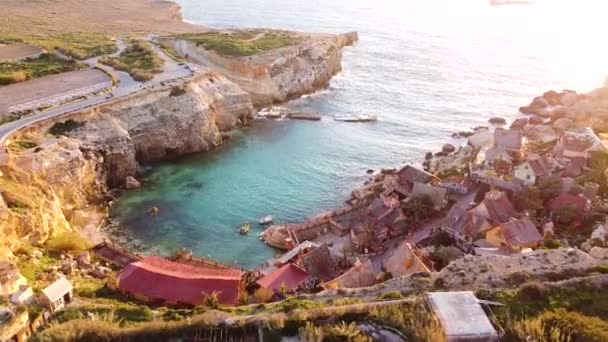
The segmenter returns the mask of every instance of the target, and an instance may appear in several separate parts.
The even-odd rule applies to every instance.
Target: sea
[[[273,215],[278,223],[300,222],[316,214],[343,206],[351,191],[368,180],[367,170],[395,167],[409,163],[419,165],[427,151],[438,151],[445,142],[460,145],[467,141],[451,138],[451,133],[486,124],[490,117],[498,116],[512,119],[519,116],[517,108],[548,89],[573,89],[584,93],[603,85],[608,75],[608,47],[605,43],[605,17],[608,1],[556,0],[534,1],[530,4],[491,6],[487,0],[179,0],[186,21],[214,28],[272,28],[325,33],[359,32],[360,42],[344,50],[343,71],[333,79],[329,88],[285,104],[286,109],[322,113],[321,122],[254,120],[250,126],[237,130],[232,138],[215,150],[164,163],[147,165],[141,189],[127,192],[118,199],[112,209],[112,215],[128,234],[145,246],[148,253],[169,254],[182,247],[192,249],[195,254],[246,268],[256,267],[279,252],[259,241],[258,234],[263,230],[256,222],[265,215]],[[376,123],[349,123],[332,121],[337,114],[374,114],[380,118]],[[248,235],[238,235],[239,226],[247,221],[253,225]],[[154,206],[161,210],[157,216],[148,215],[147,210]]]

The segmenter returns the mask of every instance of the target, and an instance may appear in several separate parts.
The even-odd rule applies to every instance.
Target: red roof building
[[[481,217],[496,224],[508,222],[511,218],[520,216],[519,215],[504,192],[494,190],[487,193],[484,200],[478,205],[469,211],[473,215]]]
[[[502,234],[507,246],[518,248],[532,248],[538,246],[543,239],[538,230],[528,217],[525,217],[520,220],[513,219],[506,223],[501,224]]]
[[[284,265],[273,272],[259,279],[257,283],[260,287],[272,290],[276,292],[280,290],[283,285],[290,290],[294,290],[309,278],[309,274],[302,269],[290,263]]]
[[[582,196],[573,195],[568,193],[563,193],[551,201],[550,206],[550,210],[554,213],[556,211],[565,207],[571,207],[575,208],[578,215],[581,216],[585,216],[590,210],[590,201],[586,198]]]
[[[130,264],[121,271],[118,278],[118,287],[121,291],[126,292],[141,300],[148,301],[163,301],[173,305],[181,303],[195,305],[202,304],[205,294],[218,293],[219,303],[226,305],[236,305],[242,288],[241,281],[243,273],[240,269],[198,266],[188,265],[175,262],[156,256],[148,256],[141,260]]]

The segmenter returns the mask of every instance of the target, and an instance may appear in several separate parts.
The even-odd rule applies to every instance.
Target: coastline
[[[70,230],[71,212],[97,204],[102,211],[108,210],[105,204],[112,200],[112,188],[123,188],[128,178],[139,175],[141,166],[147,163],[209,150],[220,144],[231,128],[245,124],[253,112],[250,95],[242,90],[237,83],[230,81],[212,67],[195,73],[191,76],[161,82],[160,86],[154,86],[76,111],[70,111],[58,116],[30,120],[20,126],[18,121],[14,129],[1,138],[7,145],[20,140],[35,141],[37,145],[45,146],[44,153],[39,154],[33,149],[27,149],[16,154],[3,152],[0,160],[3,173],[17,183],[22,182],[14,166],[25,163],[39,163],[55,175],[61,169],[71,170],[65,174],[48,177],[44,174],[32,175],[61,194],[59,198],[55,195],[52,199],[57,206],[71,208],[65,214],[56,213],[46,216],[60,226],[51,230],[44,230],[38,239],[45,240],[45,235],[54,231]],[[339,72],[341,59],[342,42],[337,41],[329,34],[321,38],[308,38],[300,45],[289,47],[271,57],[266,57],[269,67],[286,53],[290,56],[285,60],[296,59],[307,64],[307,69],[300,68],[299,72],[310,72],[309,83],[303,85],[298,83],[291,96],[277,95],[277,101],[297,96],[298,91],[308,94],[327,86],[331,77]],[[68,121],[86,122],[86,126],[53,138],[45,134],[53,125]],[[317,53],[327,51],[331,54],[317,61],[307,60],[306,54],[309,49],[315,49]],[[68,189],[68,183],[80,177],[84,180],[83,189]],[[168,131],[163,128],[163,121],[170,119],[180,124]],[[187,88],[185,95],[173,96],[172,90],[177,87]],[[88,227],[87,235],[98,241],[105,238],[92,233],[90,225],[82,224]],[[66,159],[61,155],[68,149],[70,157]],[[203,128],[201,136],[193,122]],[[351,37],[343,42],[354,43]],[[78,201],[71,203],[74,197],[78,197]],[[268,78],[264,81],[271,84],[272,80]],[[165,110],[174,113],[167,116]],[[321,64],[330,59],[331,63]],[[287,85],[286,89],[295,85]]]

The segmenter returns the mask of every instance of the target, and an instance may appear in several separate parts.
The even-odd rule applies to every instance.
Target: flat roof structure
[[[427,301],[439,320],[446,336],[446,341],[452,342],[475,341],[491,342],[495,341],[499,341],[499,335],[490,321],[479,301],[471,291],[463,291],[459,292],[431,292],[426,294]]]

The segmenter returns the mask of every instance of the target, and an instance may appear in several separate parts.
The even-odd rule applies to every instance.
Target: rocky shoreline
[[[246,85],[261,82],[272,86],[266,96],[273,102],[281,102],[293,97],[306,94],[326,86],[331,78],[341,70],[341,49],[357,40],[357,34],[310,36],[297,45],[283,48],[238,63],[240,72],[252,68],[257,71],[249,76],[230,79],[213,67],[206,67],[191,77],[167,81],[124,97],[113,99],[104,104],[33,124],[16,132],[6,140],[10,150],[0,156],[1,187],[16,191],[2,191],[2,202],[7,209],[0,207],[2,240],[0,248],[15,250],[21,243],[32,244],[44,242],[48,237],[63,231],[71,231],[78,227],[71,223],[74,214],[91,206],[103,206],[114,198],[112,188],[133,188],[139,185],[136,179],[141,174],[141,165],[151,162],[170,159],[193,153],[207,151],[221,144],[228,131],[239,125],[245,125],[254,114],[255,108],[266,104],[267,100],[253,101],[255,96],[248,91]],[[23,206],[32,209],[17,213],[9,208]],[[282,64],[282,72],[275,72],[277,60]],[[284,83],[291,78],[299,81]],[[26,187],[27,191],[17,190]]]

